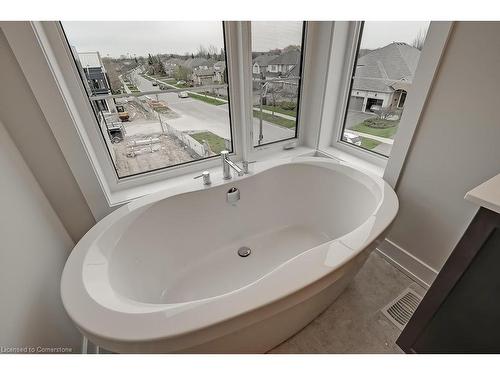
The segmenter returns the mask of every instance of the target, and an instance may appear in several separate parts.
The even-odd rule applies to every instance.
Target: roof
[[[183,65],[184,62],[185,61],[179,58],[171,58],[169,59],[163,61],[163,62],[166,66],[170,65],[171,66]]]
[[[297,63],[287,75],[289,77],[299,77],[300,75],[300,64]]]
[[[299,63],[301,52],[298,50],[294,49],[287,52],[285,52],[279,55],[274,59],[269,62],[269,65],[295,65]]]
[[[206,69],[197,69],[193,71],[193,74],[197,76],[213,76],[215,71],[213,68],[210,68]]]
[[[413,79],[420,55],[420,50],[405,43],[401,42],[394,42],[386,46],[372,51],[361,57],[357,60],[357,64],[353,82],[353,89],[358,90],[386,92],[392,92],[398,88],[409,87]]]
[[[269,61],[271,61],[277,57],[277,55],[269,54],[262,54],[253,59],[253,64],[257,64],[260,66],[267,66],[269,65]]]
[[[204,58],[200,58],[196,57],[194,58],[190,58],[184,61],[183,65],[186,67],[193,69],[194,69],[200,66],[207,66],[209,67],[213,65],[213,62],[211,62],[208,60]]]
[[[224,70],[226,65],[225,62],[226,61],[218,61],[214,64],[214,68],[216,68],[216,70]]]
[[[101,62],[100,56],[98,52],[78,52],[78,57],[80,61],[83,68],[103,67],[103,65]]]

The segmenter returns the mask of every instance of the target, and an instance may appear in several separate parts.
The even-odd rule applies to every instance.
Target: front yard
[[[126,81],[126,85],[129,90],[133,93],[136,93],[141,91],[134,85],[130,83],[127,83]]]
[[[226,104],[226,102],[220,100],[213,97],[207,96],[201,95],[203,94],[199,94],[188,92],[189,97],[205,102],[209,104],[215,105],[219,105]]]
[[[223,138],[216,135],[211,132],[207,131],[203,132],[190,134],[189,135],[200,143],[204,140],[209,144],[211,151],[215,153],[216,154],[218,154],[226,148],[225,145],[225,141]]]
[[[352,127],[352,130],[377,136],[387,138],[393,138],[398,129],[399,121],[388,120],[377,118],[370,118]]]
[[[262,120],[281,126],[288,128],[295,128],[296,124],[296,121],[263,112],[262,113],[258,110],[254,109],[253,112],[255,118],[259,118],[260,119],[262,115]]]
[[[296,109],[291,110],[289,109],[284,109],[279,106],[265,105],[263,105],[262,108],[269,111],[274,111],[274,112],[290,116],[295,117],[296,117]],[[259,109],[259,105],[256,105],[255,108]]]

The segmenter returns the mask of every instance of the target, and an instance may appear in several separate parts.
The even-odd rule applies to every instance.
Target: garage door
[[[349,102],[349,110],[358,111],[362,111],[362,108],[364,99],[363,97],[359,97],[351,96]]]

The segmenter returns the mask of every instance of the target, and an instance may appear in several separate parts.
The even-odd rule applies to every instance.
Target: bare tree
[[[218,54],[218,49],[217,47],[213,45],[209,45],[207,53],[214,57]]]
[[[394,108],[390,106],[386,106],[388,107],[381,107],[373,110],[374,113],[381,119],[387,119],[390,117],[397,116],[397,112],[398,112],[397,108]]]
[[[428,29],[427,28],[425,29],[420,29],[418,33],[411,43],[411,45],[419,50],[422,50],[426,37]]]
[[[207,54],[208,53],[206,48],[202,45],[200,45],[197,50],[196,56],[199,57],[205,57]]]
[[[283,52],[296,51],[300,51],[300,46],[298,45],[290,45],[286,47],[283,50]]]
[[[174,78],[178,81],[188,81],[189,76],[191,72],[190,69],[180,65],[178,66],[176,66],[174,73]]]
[[[267,94],[271,96],[272,102],[272,106],[271,111],[273,116],[275,113],[275,108],[277,104],[277,98],[281,91],[282,91],[278,84],[277,85],[273,83],[269,83],[267,89]]]

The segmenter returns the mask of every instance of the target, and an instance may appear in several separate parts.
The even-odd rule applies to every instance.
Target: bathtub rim
[[[295,158],[260,163],[257,173],[242,178],[247,178],[280,165],[291,163],[322,165],[323,164],[335,165],[346,171],[350,171],[351,175],[365,175],[381,190],[382,195],[372,215],[361,225],[345,235],[312,248],[290,259],[259,279],[243,287],[224,294],[194,301],[165,304],[151,304],[134,301],[120,295],[108,296],[119,298],[119,306],[129,307],[128,311],[109,307],[97,301],[88,289],[83,277],[86,256],[96,247],[95,242],[118,221],[133,213],[138,214],[159,200],[180,194],[204,189],[197,184],[185,187],[178,187],[140,198],[116,210],[94,226],[76,245],[65,266],[61,281],[61,292],[63,303],[71,319],[84,331],[109,340],[130,341],[140,341],[159,340],[166,337],[177,337],[233,318],[274,302],[296,292],[333,272],[344,265],[376,240],[393,221],[398,209],[398,201],[396,195],[390,186],[379,177],[364,171],[360,171],[345,163],[326,158],[310,157],[293,157]],[[236,312],[230,305],[223,315],[219,313],[224,310],[220,303],[234,305],[234,296],[239,296],[240,303]],[[290,285],[289,274],[300,274],[304,269],[308,270],[307,277],[295,278],[296,282]],[[268,295],[254,295],[256,289],[268,291]],[[213,187],[228,184],[232,181],[218,181]],[[329,257],[334,258],[328,266],[325,262]],[[194,313],[195,319],[186,317]],[[278,288],[265,288],[273,285]]]

